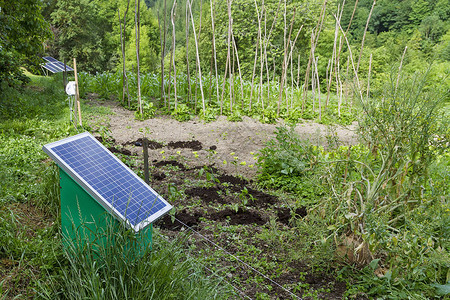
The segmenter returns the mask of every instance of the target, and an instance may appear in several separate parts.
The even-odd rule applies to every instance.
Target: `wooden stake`
[[[150,183],[149,178],[149,174],[148,151],[148,140],[149,139],[145,138],[143,140],[143,146],[144,164],[144,179],[145,183],[149,184]]]
[[[359,70],[360,63],[363,51],[364,45],[365,40],[368,27],[375,4],[376,4],[376,0],[374,0],[368,17],[367,20],[363,36],[360,52],[359,57],[357,64],[356,72],[360,71]]]
[[[67,83],[67,71],[66,64],[66,60],[65,57],[63,61],[64,65],[63,78],[63,89],[64,91]]]
[[[139,111],[141,116],[143,116],[142,103],[141,95],[140,78],[140,53],[139,55],[140,47],[140,0],[135,0],[135,21],[136,47],[137,69],[137,81],[138,95]]]
[[[367,90],[367,96],[366,94],[367,99],[369,98],[370,88],[370,81],[371,73],[372,57],[372,53],[370,54],[369,67],[368,75]]]
[[[177,80],[176,76],[177,76],[176,72],[175,57],[175,21],[174,23],[176,4],[176,0],[175,0],[172,8],[171,17],[172,26],[173,30],[172,37],[173,37],[172,44],[172,48],[173,54],[172,52],[171,56],[173,59],[173,61],[171,63],[173,64],[174,76],[174,86],[175,110],[177,107]],[[170,100],[169,102],[169,110],[170,108]],[[170,97],[170,92],[169,95]]]
[[[76,88],[76,96],[75,94],[77,104],[78,116],[79,125],[82,126],[81,109],[80,102],[79,89],[77,71],[76,62],[76,58],[73,58],[74,69]]]
[[[395,88],[395,92],[397,91],[401,75],[401,71],[404,58],[407,50],[407,46],[406,45],[401,59],[401,60],[398,72],[398,75]]]

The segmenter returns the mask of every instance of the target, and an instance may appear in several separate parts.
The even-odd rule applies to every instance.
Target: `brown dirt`
[[[263,219],[261,215],[258,212],[245,210],[240,207],[237,211],[228,208],[221,211],[214,213],[210,215],[210,219],[217,221],[222,220],[229,220],[229,225],[248,225],[253,224],[262,225],[266,223],[267,221]]]
[[[183,156],[188,164],[193,166],[214,164],[223,171],[229,174],[240,175],[251,179],[256,173],[257,152],[265,146],[267,141],[274,136],[275,128],[281,124],[264,124],[244,116],[242,122],[230,122],[224,117],[219,117],[215,122],[205,123],[198,119],[185,122],[179,122],[167,116],[163,116],[143,121],[135,120],[133,112],[127,110],[113,102],[105,102],[111,109],[113,113],[107,117],[107,121],[113,138],[132,152],[142,155],[142,139],[145,135],[150,140],[149,155],[151,160],[164,160],[172,156]],[[326,136],[332,134],[326,125],[305,121],[305,123],[298,124],[295,130],[302,138],[307,139],[316,144],[326,145]],[[346,127],[338,126],[334,132],[342,144],[351,144],[356,142],[355,132],[356,124]],[[90,127],[95,128],[105,117],[89,119]],[[232,164],[233,160],[237,164]]]
[[[278,221],[281,223],[289,226],[292,219],[291,209],[289,208],[282,207],[281,209],[280,207],[277,213]],[[299,217],[303,218],[307,215],[307,211],[305,207],[300,207],[296,209],[295,210],[294,217],[299,218]]]
[[[307,265],[289,265],[283,258],[288,252],[290,245],[286,243],[286,248],[265,244],[270,242],[252,237],[257,233],[269,230],[270,226],[278,226],[280,230],[292,225],[293,218],[304,218],[308,210],[304,207],[285,208],[285,203],[276,196],[256,188],[252,179],[256,174],[257,154],[274,135],[277,125],[262,124],[244,116],[243,122],[229,122],[222,116],[217,121],[205,124],[197,119],[187,122],[179,122],[166,116],[142,121],[135,121],[133,113],[109,102],[113,114],[107,117],[113,143],[112,152],[142,156],[142,140],[145,136],[149,141],[149,159],[152,163],[151,186],[174,205],[176,211],[171,215],[166,215],[154,223],[167,236],[175,236],[186,229],[183,223],[210,239],[231,253],[238,255],[241,250],[232,240],[249,234],[243,242],[261,250],[258,259],[266,259],[286,268],[281,275],[273,273],[271,269],[261,270],[282,285],[293,286],[303,281],[311,286],[313,290],[330,289],[331,293],[320,293],[318,298],[341,299],[346,289],[345,283],[336,282],[333,278],[307,270]],[[225,275],[238,278],[244,288],[246,295],[257,299],[257,293],[263,291],[269,294],[271,299],[286,299],[290,297],[286,292],[274,285],[270,291],[264,283],[256,285],[252,280],[257,274],[238,267],[238,263],[222,258],[223,267],[229,267],[236,270]],[[326,139],[327,127],[316,123],[305,123],[297,126],[296,131],[304,138],[323,145]],[[356,141],[351,127],[347,128],[339,127],[335,132],[343,144],[349,144]],[[208,253],[218,251],[200,238],[189,238],[189,243],[196,246],[199,251],[204,249]],[[169,190],[169,185],[174,186],[179,193],[175,199]],[[142,169],[142,165],[137,158],[134,168]],[[297,290],[296,294],[301,297],[304,290]],[[213,267],[222,267],[218,261]],[[279,223],[268,222],[275,218]],[[278,258],[276,253],[283,253]]]
[[[199,221],[199,217],[201,217],[201,214],[197,212],[195,213],[189,213],[186,209],[179,212],[175,213],[174,217],[177,218],[172,221],[172,216],[170,215],[165,215],[164,217],[157,221],[157,225],[162,229],[164,229],[174,231],[179,231],[185,225],[181,224],[183,223],[187,225],[191,227],[194,227],[198,225]],[[181,223],[179,221],[183,222]]]

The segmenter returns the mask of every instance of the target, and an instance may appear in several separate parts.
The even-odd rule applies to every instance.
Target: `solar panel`
[[[43,66],[46,69],[53,73],[55,73],[67,71],[74,71],[74,69],[50,56],[43,57],[43,59],[47,61]]]
[[[56,73],[61,72],[51,63],[45,63],[47,64],[43,65],[43,67],[53,73]]]
[[[137,232],[145,227],[169,211],[173,207],[99,142],[90,133],[86,132],[44,146],[43,150],[67,173],[90,194],[107,210],[120,220],[125,221],[128,226]]]
[[[49,56],[45,56],[47,57],[43,57],[43,59],[49,62],[57,62],[59,61],[54,58]]]

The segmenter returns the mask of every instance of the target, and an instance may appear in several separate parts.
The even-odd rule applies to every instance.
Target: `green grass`
[[[18,90],[5,87],[0,97],[0,180],[0,298],[7,297],[29,298],[33,297],[79,299],[180,299],[186,295],[196,299],[221,299],[228,291],[222,289],[219,281],[212,280],[199,268],[195,260],[185,257],[182,248],[177,241],[169,242],[159,237],[155,238],[154,249],[139,259],[130,263],[124,260],[125,254],[110,245],[102,251],[116,254],[109,257],[100,264],[93,259],[93,248],[80,251],[74,247],[64,250],[61,244],[61,238],[59,211],[59,176],[57,168],[41,149],[43,145],[86,130],[82,128],[75,129],[69,121],[69,110],[67,98],[62,87],[60,76],[48,77],[35,76],[28,74],[31,78],[30,84]],[[87,119],[110,113],[109,109],[82,103],[83,117]],[[124,241],[129,235],[125,231],[107,232],[117,240]]]
[[[106,228],[101,228],[88,224],[91,231],[93,227],[94,240],[103,240],[103,243],[85,242],[90,239],[80,232],[87,232],[80,229],[76,239],[65,248],[63,258],[59,260],[60,270],[56,275],[48,274],[45,280],[39,282],[38,295],[45,299],[191,299],[228,299],[228,293],[219,280],[207,276],[194,259],[187,257],[182,245],[183,241],[177,240],[168,241],[156,232],[153,249],[140,235],[136,235],[128,230],[121,224],[107,222]],[[140,245],[146,245],[145,249]]]

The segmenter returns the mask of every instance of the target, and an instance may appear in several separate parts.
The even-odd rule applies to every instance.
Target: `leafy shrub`
[[[203,110],[200,110],[199,114],[199,118],[207,122],[215,121],[217,119],[218,113],[218,109],[213,106],[209,106],[209,104],[204,111]]]
[[[296,193],[304,198],[312,200],[323,192],[319,184],[317,186],[315,175],[318,160],[323,152],[323,148],[311,145],[307,141],[303,141],[295,132],[293,127],[289,128],[282,126],[277,127],[275,139],[270,140],[265,148],[261,150],[258,163],[259,169],[258,181],[264,187],[281,189],[282,190]]]
[[[335,240],[336,255],[352,266],[348,276],[359,276],[359,284],[350,289],[350,293],[362,292],[372,297],[412,298],[436,296],[439,288],[447,284],[450,264],[448,251],[450,243],[449,229],[450,219],[448,197],[449,136],[446,121],[441,115],[442,94],[437,87],[434,92],[422,89],[427,84],[423,76],[402,79],[397,85],[397,78],[393,79],[381,98],[366,100],[362,105],[364,112],[360,121],[360,134],[364,144],[347,147],[343,146],[326,151],[301,142],[293,130],[278,128],[277,135],[261,152],[259,181],[266,186],[285,188],[297,185],[301,190],[309,190],[305,182],[321,186],[321,193],[311,194],[317,197],[307,217],[323,222],[329,233],[318,233],[317,240]]]
[[[190,111],[189,107],[185,104],[183,103],[179,103],[177,106],[177,107],[171,114],[175,119],[181,122],[190,120],[191,118]]]
[[[145,97],[142,97],[142,114],[141,114],[138,109],[135,113],[135,118],[138,120],[144,120],[149,119],[154,117],[156,113],[156,106],[155,108],[153,102],[148,101]]]

